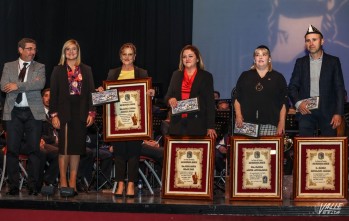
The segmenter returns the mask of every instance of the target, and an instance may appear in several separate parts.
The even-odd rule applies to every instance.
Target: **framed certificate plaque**
[[[162,182],[162,198],[185,199],[206,199],[213,200],[213,186],[214,154],[214,141],[207,137],[179,137],[167,136],[165,139],[165,145]]]
[[[239,136],[233,136],[231,139],[231,145],[232,149],[230,153],[230,160],[231,164],[230,173],[231,177],[230,190],[230,200],[269,200],[282,201],[282,176],[283,154],[283,137],[275,136],[254,138],[250,138]]]
[[[295,137],[294,140],[295,151],[294,172],[294,200],[303,201],[317,201],[321,200],[325,201],[332,200],[340,200],[347,201],[347,182],[348,178],[347,163],[348,158],[347,149],[347,137]]]
[[[152,137],[152,108],[151,97],[147,95],[147,91],[151,88],[151,78],[140,78],[140,79],[109,81],[105,81],[103,82],[105,90],[117,89],[118,93],[118,102],[107,104],[104,105],[103,114],[103,123],[104,141],[108,142],[113,141],[138,140],[149,139]]]

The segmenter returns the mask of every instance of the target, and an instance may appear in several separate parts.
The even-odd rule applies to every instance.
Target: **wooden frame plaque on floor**
[[[230,173],[231,177],[230,190],[230,200],[269,200],[282,201],[282,181],[283,149],[283,137],[279,136],[268,136],[256,138],[251,138],[239,136],[235,136],[231,138],[231,145],[232,149],[230,153],[230,160],[231,164]]]
[[[214,141],[208,137],[200,136],[201,137],[187,136],[184,137],[180,136],[166,136],[165,143],[162,183],[162,198],[183,199],[206,199],[213,200],[213,180],[214,160],[215,158],[214,153]]]
[[[151,78],[140,78],[140,79],[108,81],[103,82],[105,90],[113,89],[117,89],[119,101],[104,105],[103,112],[103,123],[104,141],[108,142],[113,141],[140,140],[147,139],[151,139],[152,135],[152,106],[151,97],[147,95],[147,91],[151,88]]]
[[[327,201],[331,200],[338,201],[347,201],[347,191],[348,173],[347,162],[348,158],[347,147],[347,137],[295,137],[294,140],[295,153],[294,170],[294,189],[293,193],[295,201]]]

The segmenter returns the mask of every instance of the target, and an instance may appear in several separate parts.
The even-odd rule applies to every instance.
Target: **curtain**
[[[73,0],[0,0],[0,40],[1,44],[0,55],[0,65],[1,70],[5,62],[12,61],[18,59],[17,44],[22,37],[28,37],[36,40],[38,50],[36,60],[46,65],[47,85],[48,88],[50,77],[54,66],[58,64],[62,47],[65,41],[72,38],[76,39],[80,44],[83,62],[92,67],[96,88],[107,78],[108,69],[121,65],[119,55],[119,49],[122,44],[128,42],[134,43],[137,48],[136,65],[147,70],[154,83],[162,83],[165,92],[173,71],[178,68],[180,50],[183,46],[192,42],[192,24],[193,0]]]

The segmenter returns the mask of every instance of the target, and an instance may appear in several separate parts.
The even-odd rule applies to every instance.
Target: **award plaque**
[[[197,98],[192,98],[184,100],[181,100],[177,102],[177,106],[174,108],[172,108],[172,114],[178,114],[191,112],[195,111],[199,111],[199,107],[198,98],[196,97]]]
[[[165,139],[164,162],[162,185],[162,198],[185,199],[213,199],[213,182],[214,158],[214,141],[208,137],[175,137],[167,136]]]
[[[233,147],[230,153],[231,168],[230,173],[232,178],[230,185],[230,200],[269,200],[282,201],[282,176],[283,154],[283,138],[278,136],[268,136],[256,138],[251,138],[235,136],[231,138],[231,147]]]
[[[347,137],[295,137],[294,145],[295,143],[294,184],[294,200],[303,201],[301,200],[317,201],[321,200],[325,201],[330,200],[347,200],[347,180],[348,176],[347,165]]]
[[[112,90],[107,90],[100,92],[96,92],[92,93],[92,104],[95,106],[119,101],[118,93],[117,89],[110,89]]]
[[[118,93],[119,102],[112,103],[104,105],[103,114],[103,127],[104,141],[108,142],[113,141],[138,140],[149,139],[152,137],[152,108],[151,97],[146,94],[151,85],[151,78],[140,78],[140,79],[109,81],[103,81],[105,90],[117,89]]]
[[[243,122],[243,124],[240,128],[235,125],[234,128],[234,134],[239,134],[252,137],[258,137],[259,133],[259,125],[257,124]]]

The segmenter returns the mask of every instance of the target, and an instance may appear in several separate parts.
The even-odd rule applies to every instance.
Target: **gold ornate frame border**
[[[162,198],[183,199],[206,199],[213,200],[213,180],[215,152],[214,148],[215,142],[208,137],[202,136],[166,136],[165,139],[162,184]]]
[[[347,201],[348,189],[348,164],[348,149],[347,137],[295,137],[294,140],[295,153],[294,170],[294,179],[293,184],[294,186],[293,197],[295,201]]]
[[[150,139],[152,136],[152,106],[151,97],[147,95],[147,91],[151,88],[151,78],[140,78],[140,79],[109,81],[104,81],[103,85],[106,90],[117,88],[119,95],[119,104],[115,103],[105,104],[103,107],[103,127],[104,141],[108,142],[113,141],[139,140],[146,139]],[[133,123],[127,124],[123,123],[127,120],[127,112],[131,112],[128,121]],[[125,113],[121,113],[123,110],[121,105],[127,105],[128,103],[131,107],[129,108],[125,107]]]
[[[283,137],[279,136],[264,136],[257,138],[251,138],[244,136],[233,136],[231,140],[230,163],[231,161],[230,173],[231,179],[229,196],[230,200],[263,200],[282,201],[282,186],[283,164]],[[265,166],[246,166],[254,163]],[[246,180],[246,177],[251,177],[255,180]],[[246,150],[251,151],[246,158]],[[250,158],[252,152],[254,153]],[[269,153],[267,154],[261,152],[263,152]],[[260,179],[262,176],[262,182]]]

